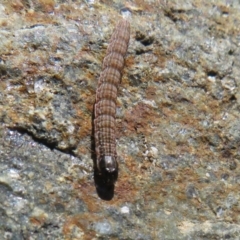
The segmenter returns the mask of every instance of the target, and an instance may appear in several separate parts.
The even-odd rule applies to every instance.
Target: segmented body
[[[95,145],[97,166],[99,171],[101,172],[105,171],[111,173],[117,171],[117,167],[116,136],[116,132],[115,119],[116,109],[117,89],[119,84],[121,80],[121,73],[123,69],[124,65],[124,57],[127,51],[129,41],[130,37],[130,23],[126,20],[121,20],[116,27],[110,40],[106,55],[103,61],[102,72],[99,78],[98,83],[96,94],[94,129]]]

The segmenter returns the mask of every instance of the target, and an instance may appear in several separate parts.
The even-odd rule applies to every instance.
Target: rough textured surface
[[[114,1],[109,5],[110,1],[67,1],[42,0],[30,1],[19,0],[15,1],[0,1],[0,118],[1,122],[0,165],[0,235],[5,239],[177,239],[239,239],[240,225],[239,185],[240,181],[240,90],[240,37],[239,33],[240,19],[240,1],[192,1]],[[92,115],[96,87],[108,41],[119,15],[130,15],[131,39],[117,105],[118,152],[120,173],[112,196],[106,202],[96,189],[93,177],[91,153]]]

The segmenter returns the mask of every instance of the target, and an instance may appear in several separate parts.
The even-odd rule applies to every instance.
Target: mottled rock
[[[239,17],[240,5],[238,1],[112,1],[70,1],[46,0],[28,1],[18,0],[14,1],[0,1],[0,153],[0,235],[4,239],[177,239],[239,239],[240,229],[239,186],[240,182],[239,163],[240,101],[239,86],[240,82]],[[131,38],[117,104],[117,142],[120,170],[115,189],[95,186],[93,169],[92,118],[96,87],[107,45],[113,29],[121,15],[129,18],[131,25]]]

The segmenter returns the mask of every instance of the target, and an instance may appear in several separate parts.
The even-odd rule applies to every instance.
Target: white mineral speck
[[[158,149],[156,147],[152,147],[151,146],[150,151],[151,156],[156,158],[158,155]]]
[[[130,210],[129,212],[129,207],[125,206],[124,205],[121,209],[121,213],[125,214],[129,214]]]
[[[72,125],[70,125],[66,128],[68,129],[68,133],[73,133],[75,129],[76,128]]]
[[[93,5],[95,2],[95,0],[88,0],[89,5]]]
[[[18,171],[14,169],[9,169],[8,173],[7,171],[8,178],[9,176],[12,180],[14,178],[15,179],[19,179],[20,176],[19,175]]]
[[[102,222],[99,222],[95,224],[95,228],[96,232],[100,233],[101,234],[107,234],[111,233],[111,231],[112,227],[111,227],[110,223],[109,223],[106,221]]]
[[[157,105],[155,101],[153,100],[149,100],[143,99],[142,102],[154,108],[157,108]]]
[[[127,9],[122,9],[121,12],[122,16],[127,19],[131,17],[131,11],[130,11]]]
[[[214,76],[208,76],[208,80],[213,83],[216,81],[216,77]]]
[[[19,211],[25,208],[27,203],[27,201],[19,197],[16,197],[14,200],[14,206],[12,206],[13,209],[18,212]]]
[[[43,91],[44,87],[44,80],[42,79],[40,79],[36,81],[34,85],[34,89],[35,93],[41,93],[39,92]]]

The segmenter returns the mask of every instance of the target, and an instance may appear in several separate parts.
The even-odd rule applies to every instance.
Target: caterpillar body
[[[126,20],[121,20],[117,25],[112,35],[102,66],[102,71],[98,80],[98,85],[96,93],[96,100],[94,108],[94,135],[95,143],[96,161],[97,169],[100,173],[108,176],[108,181],[115,182],[118,170],[118,165],[116,147],[116,128],[115,124],[116,106],[117,92],[118,86],[121,80],[121,75],[124,65],[124,57],[127,51],[130,37],[130,23]]]

